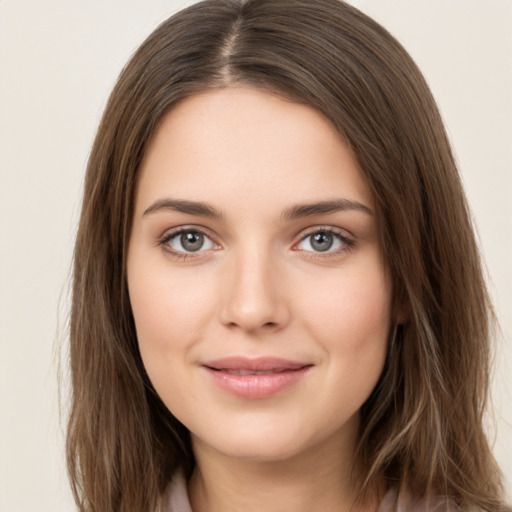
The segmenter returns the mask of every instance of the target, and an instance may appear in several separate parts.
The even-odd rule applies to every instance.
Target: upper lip
[[[295,370],[312,365],[308,363],[296,361],[273,357],[265,357],[251,358],[240,356],[236,356],[234,357],[229,357],[203,362],[202,365],[211,369],[218,370],[233,370],[256,371],[278,371]]]

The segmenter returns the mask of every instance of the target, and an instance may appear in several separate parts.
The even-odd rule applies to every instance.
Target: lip
[[[258,399],[270,397],[302,380],[312,367],[311,363],[295,361],[272,357],[249,358],[245,357],[230,357],[206,362],[200,364],[220,388],[236,396],[245,398]]]

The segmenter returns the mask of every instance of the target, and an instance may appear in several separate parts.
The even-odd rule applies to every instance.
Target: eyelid
[[[215,240],[216,237],[212,234],[210,230],[202,226],[194,225],[181,225],[167,230],[157,240],[157,245],[161,246],[166,252],[172,256],[180,259],[195,258],[199,257],[212,250],[216,250],[222,246]],[[169,242],[174,238],[185,232],[196,232],[201,234],[212,243],[214,247],[203,250],[201,249],[194,252],[180,251],[170,247]]]
[[[168,229],[157,240],[157,245],[161,246],[168,254],[178,259],[198,258],[213,250],[217,250],[222,247],[216,240],[216,236],[207,227],[193,225],[183,225]],[[309,227],[301,232],[299,240],[294,243],[292,249],[298,251],[305,253],[309,253],[309,257],[320,258],[329,258],[351,250],[355,245],[355,241],[353,235],[344,229],[332,226],[324,225],[318,225]],[[214,247],[194,252],[179,251],[174,249],[169,246],[169,241],[175,237],[187,231],[195,231],[203,235],[210,240]],[[311,251],[298,248],[298,245],[310,236],[321,232],[331,234],[338,238],[341,242],[342,246],[334,251],[328,250],[324,252],[318,251]]]
[[[301,240],[310,235],[315,233],[322,232],[332,233],[344,237],[348,238],[352,238],[354,236],[346,229],[342,228],[331,225],[325,224],[327,225],[319,224],[320,225],[315,225],[302,230],[299,236]]]
[[[333,226],[317,225],[318,226],[313,226],[301,232],[299,240],[293,245],[293,249],[306,253],[309,253],[310,257],[321,258],[326,258],[335,256],[345,252],[347,252],[354,248],[355,244],[354,237],[347,230]],[[331,234],[340,239],[342,246],[337,249],[332,251],[328,250],[324,252],[318,251],[311,251],[298,248],[298,245],[308,238],[317,233],[324,233]]]

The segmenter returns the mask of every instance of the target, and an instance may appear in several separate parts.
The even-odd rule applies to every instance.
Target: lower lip
[[[291,386],[299,382],[311,368],[311,366],[306,366],[301,368],[292,370],[288,370],[271,374],[249,375],[242,375],[230,374],[225,372],[204,367],[217,385],[222,389],[236,396],[251,399],[258,399],[270,397]]]

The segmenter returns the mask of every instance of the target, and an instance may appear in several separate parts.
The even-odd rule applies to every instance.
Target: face
[[[353,438],[358,425],[358,411],[375,386],[383,368],[390,325],[391,287],[379,246],[372,197],[353,156],[330,123],[313,109],[250,88],[228,88],[187,98],[166,115],[150,145],[141,168],[128,253],[127,278],[141,355],[152,384],[170,411],[190,430],[194,447],[204,446],[231,457],[265,460],[282,460],[326,443]]]

